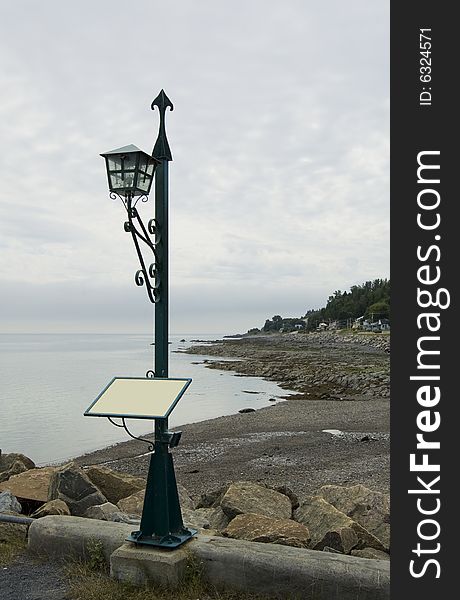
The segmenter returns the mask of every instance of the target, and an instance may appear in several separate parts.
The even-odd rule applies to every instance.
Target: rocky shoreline
[[[323,332],[319,334],[254,336],[192,347],[187,352],[192,354],[228,358],[224,361],[202,358],[205,367],[234,371],[236,376],[240,374],[267,378],[297,392],[286,401],[275,401],[268,407],[243,414],[230,415],[182,426],[183,433],[180,445],[174,451],[177,478],[195,498],[208,491],[241,479],[277,486],[285,484],[296,490],[300,498],[313,493],[323,485],[363,485],[386,492],[389,488],[389,335],[351,335]],[[101,464],[132,475],[145,477],[148,469],[149,458],[145,444],[132,440],[76,458],[79,465]],[[251,397],[248,393],[248,408],[251,408]]]
[[[206,366],[269,379],[298,392],[286,401],[274,401],[271,406],[243,414],[230,415],[182,426],[183,433],[180,445],[173,451],[178,481],[186,487],[194,498],[219,487],[242,479],[276,486],[287,485],[296,491],[300,498],[313,493],[323,485],[363,485],[385,492],[389,492],[389,335],[346,335],[328,332],[316,334],[255,336],[233,339],[188,349],[191,354],[230,358],[234,360],[204,362]],[[82,466],[100,464],[131,475],[145,477],[148,470],[149,458],[147,445],[139,441],[131,440],[76,458],[76,463]],[[248,393],[248,409],[252,398]]]
[[[296,393],[259,410],[249,410],[252,395],[248,394],[248,411],[183,426],[181,444],[173,451],[184,519],[190,526],[239,539],[270,542],[377,559],[389,558],[389,337],[346,335],[327,332],[322,334],[253,336],[191,347],[188,352],[201,357],[205,367],[229,370],[239,374],[267,378]],[[132,440],[82,456],[61,467],[36,468],[31,460],[21,455],[0,455],[0,495],[14,513],[21,510],[38,518],[48,514],[68,514],[98,519],[136,523],[141,511],[150,455],[144,442]],[[16,507],[16,497],[22,508]]]
[[[326,332],[300,334],[256,335],[191,347],[186,353],[227,358],[225,362],[204,360],[204,364],[209,368],[234,371],[238,374],[265,378],[276,382],[286,388],[298,391],[304,397],[339,400],[373,398],[378,397],[389,398],[389,364],[390,340],[389,335],[361,333],[357,334]],[[237,360],[231,361],[232,356]]]

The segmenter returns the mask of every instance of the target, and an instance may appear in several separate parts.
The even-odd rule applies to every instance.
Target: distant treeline
[[[342,320],[355,319],[362,316],[366,319],[373,320],[384,318],[390,319],[390,279],[374,279],[376,280],[366,282],[360,285],[352,286],[349,292],[335,291],[333,295],[329,296],[326,307],[318,310],[308,310],[305,316],[309,318],[309,321],[317,321]]]
[[[277,314],[271,319],[267,319],[262,331],[292,331],[296,329],[311,330],[316,329],[320,322],[343,321],[352,321],[363,316],[366,320],[375,321],[383,318],[390,319],[390,279],[376,279],[356,286],[352,286],[350,291],[343,292],[339,290],[335,291],[333,295],[329,296],[326,307],[319,309],[309,309],[302,318],[284,318]],[[260,330],[254,328],[248,333],[255,333]]]

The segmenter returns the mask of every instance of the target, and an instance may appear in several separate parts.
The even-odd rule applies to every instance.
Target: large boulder
[[[106,503],[99,505],[92,506],[87,509],[84,516],[87,518],[97,519],[106,521],[121,522],[128,522],[131,520],[128,515],[124,513],[115,505],[107,501]]]
[[[200,498],[197,503],[197,508],[214,508],[220,505],[221,500],[224,495],[228,489],[230,484],[227,484],[217,489],[201,494]]]
[[[390,547],[390,495],[374,491],[360,484],[354,486],[346,487],[331,485],[324,486],[319,490],[318,495],[357,522],[370,532],[381,541],[387,551]]]
[[[64,501],[59,499],[55,499],[47,502],[41,506],[36,510],[32,513],[31,517],[36,518],[41,518],[46,516],[55,515],[70,515],[70,511],[68,506]]]
[[[140,516],[142,515],[143,504],[144,502],[145,490],[141,490],[126,498],[121,499],[117,504],[118,508],[123,512],[131,515]]]
[[[117,505],[122,512],[132,515],[141,516],[143,508],[145,493],[145,489],[142,489],[128,497],[122,499],[117,502]],[[195,505],[187,491],[182,485],[178,484],[177,486],[179,497],[180,506],[183,509],[193,510]]]
[[[296,510],[300,505],[299,499],[297,495],[287,486],[283,484],[283,485],[278,486],[271,488],[278,492],[282,494],[287,496],[290,499],[292,507],[292,510]]]
[[[2,471],[0,471],[0,482],[4,482],[8,480],[11,476],[16,475],[25,471],[27,471],[27,469],[23,462],[19,460],[16,460],[7,467],[8,468],[4,467]]]
[[[230,520],[219,505],[218,507],[202,508],[195,509],[194,513],[200,515],[209,522],[209,527],[217,531],[221,532],[226,528],[230,521]]]
[[[0,483],[8,480],[12,476],[26,471],[35,467],[35,463],[29,458],[23,454],[19,453],[11,453],[3,454],[0,449]]]
[[[310,540],[310,534],[307,527],[292,520],[284,519],[274,519],[258,514],[245,513],[235,517],[224,531],[224,535],[232,538],[258,542],[274,543],[284,545],[306,548]]]
[[[287,496],[269,488],[250,482],[238,482],[229,486],[221,501],[221,507],[224,513],[231,519],[240,514],[251,513],[260,514],[271,518],[286,519],[290,519],[292,514],[291,500]]]
[[[200,530],[207,530],[211,529],[210,523],[206,515],[201,512],[203,509],[198,510],[182,509],[182,518],[185,526],[188,527]]]
[[[371,529],[374,536],[379,539],[387,552],[390,552],[391,540],[390,523],[384,522],[379,526]]]
[[[72,515],[77,516],[83,516],[90,506],[104,504],[107,500],[101,492],[91,481],[79,466],[72,462],[63,466],[55,471],[51,478],[49,490],[49,499],[62,499],[68,506]]]
[[[143,478],[135,477],[131,475],[118,472],[105,467],[96,465],[85,469],[85,473],[96,487],[100,490],[110,503],[116,504],[120,500],[129,496],[145,488],[146,482]]]
[[[365,548],[358,550],[352,550],[351,555],[357,557],[378,560],[390,560],[390,556],[388,553],[377,550],[373,548]]]
[[[294,513],[295,520],[303,524],[309,529],[311,536],[310,548],[321,551],[326,546],[335,549],[344,554],[349,554],[352,549],[360,549],[366,547],[371,547],[383,551],[384,547],[379,540],[359,524],[319,496],[314,496],[307,499]]]
[[[22,542],[26,539],[28,527],[26,524],[20,524],[0,521],[0,543]],[[4,513],[19,516],[22,510],[22,508],[16,497],[8,490],[5,490],[0,493],[0,513]]]
[[[46,467],[42,468],[33,468],[17,475],[11,476],[9,480],[0,484],[0,492],[5,489],[10,489],[15,496],[22,499],[38,501],[39,502],[47,502],[49,498],[48,495],[49,486],[51,478],[56,469],[55,467]]]
[[[177,488],[178,492],[180,505],[182,509],[186,509],[195,510],[195,503],[187,490],[183,485],[177,483]]]
[[[22,508],[16,497],[8,489],[0,493],[0,512],[7,513],[22,513]]]

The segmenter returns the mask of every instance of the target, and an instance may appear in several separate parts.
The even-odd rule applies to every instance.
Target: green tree
[[[390,307],[387,301],[379,301],[369,306],[365,314],[366,318],[370,318],[374,321],[383,318],[389,319],[390,313]]]

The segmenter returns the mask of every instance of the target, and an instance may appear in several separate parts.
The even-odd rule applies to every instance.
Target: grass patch
[[[27,540],[19,537],[15,537],[11,540],[7,541],[0,541],[0,567],[6,566],[10,563],[20,554],[26,550],[27,544]]]
[[[107,563],[104,553],[104,547],[101,541],[94,539],[89,542],[86,549],[87,551],[87,559],[86,563],[87,567],[90,572],[99,572],[108,574],[109,570],[109,566]]]

